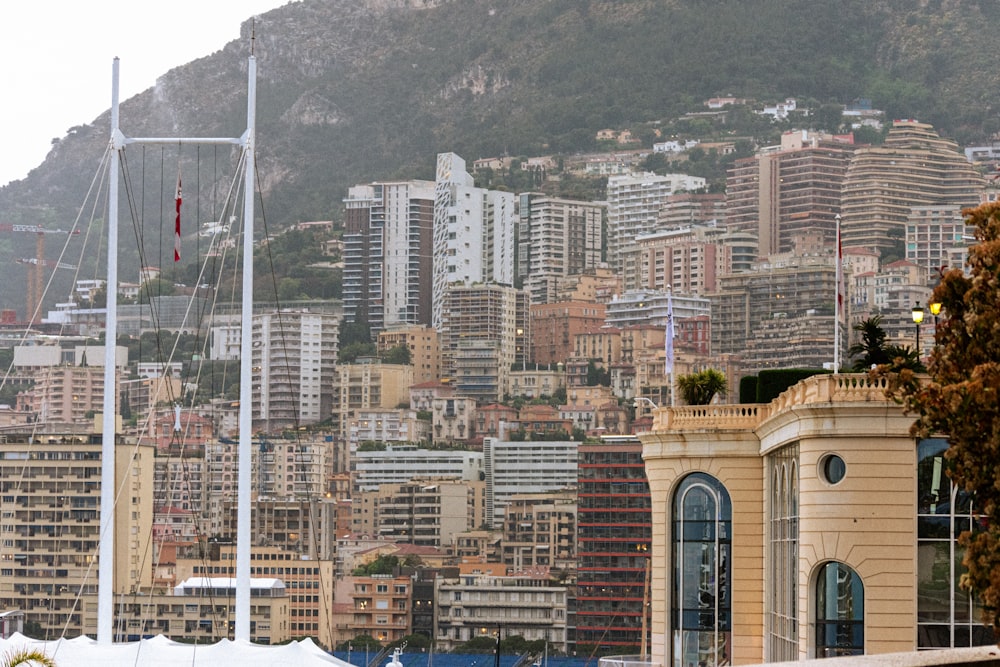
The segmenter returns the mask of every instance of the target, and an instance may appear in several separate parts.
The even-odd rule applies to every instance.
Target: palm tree
[[[0,661],[0,667],[16,667],[20,665],[33,665],[37,667],[56,667],[56,663],[54,659],[40,650],[23,647],[17,649],[13,649],[5,653]]]
[[[875,315],[854,325],[852,329],[860,334],[860,341],[849,347],[848,352],[849,356],[856,359],[852,368],[856,371],[866,371],[872,367],[888,363],[891,359],[885,344],[886,333],[882,326],[882,315]]]
[[[722,372],[712,368],[685,375],[677,377],[677,384],[681,396],[688,405],[709,405],[716,394],[725,394],[727,390],[727,382],[725,376]]]
[[[853,330],[859,332],[861,340],[848,348],[848,354],[852,357],[857,357],[853,367],[854,371],[863,372],[880,365],[893,364],[896,369],[908,368],[921,373],[925,370],[915,349],[904,346],[886,344],[887,335],[882,326],[882,316],[875,315],[870,318],[864,320],[853,326]]]

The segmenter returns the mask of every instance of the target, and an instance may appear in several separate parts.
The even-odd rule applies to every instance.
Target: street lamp
[[[936,301],[929,304],[929,309],[934,318],[934,322],[935,338],[936,336],[937,327],[938,321],[938,317],[942,309],[942,304]]]
[[[641,402],[648,404],[652,409],[658,409],[659,407],[656,403],[647,397],[643,396],[636,396],[634,399],[634,407],[639,408]]]
[[[916,345],[917,357],[919,360],[920,354],[920,343],[919,339],[920,331],[920,324],[922,323],[924,316],[924,310],[918,301],[912,309],[911,313],[914,324],[915,322],[916,334]]]

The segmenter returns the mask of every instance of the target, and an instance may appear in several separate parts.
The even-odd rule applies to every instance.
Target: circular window
[[[843,479],[846,473],[846,464],[840,456],[833,454],[828,454],[821,459],[819,464],[821,476],[824,480],[830,484],[837,484]]]

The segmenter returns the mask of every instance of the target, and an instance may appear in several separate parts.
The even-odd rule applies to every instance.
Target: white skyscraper
[[[437,156],[434,214],[433,311],[433,327],[440,329],[445,291],[449,284],[492,283],[511,286],[514,282],[514,270],[516,211],[516,196],[512,193],[491,190],[475,187],[473,178],[466,170],[465,160],[452,153],[442,153]]]
[[[682,174],[659,175],[649,173],[609,176],[607,189],[608,211],[607,244],[607,261],[612,268],[620,269],[620,250],[633,242],[637,236],[655,232],[660,211],[669,196],[682,191],[700,190],[706,186],[706,179]]]

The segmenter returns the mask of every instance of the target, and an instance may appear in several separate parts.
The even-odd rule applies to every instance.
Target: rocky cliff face
[[[870,96],[878,108],[936,123],[948,137],[983,139],[1000,127],[991,99],[1000,75],[993,54],[1000,52],[1000,33],[980,29],[1000,19],[1000,6],[990,0],[888,0],[829,3],[789,0],[749,3],[733,0],[305,0],[293,2],[244,23],[240,37],[215,53],[165,73],[153,88],[123,102],[122,127],[130,135],[238,136],[245,127],[246,60],[252,46],[258,62],[258,171],[268,218],[275,227],[294,221],[333,218],[350,184],[380,178],[431,177],[436,152],[453,150],[467,159],[503,154],[526,155],[586,149],[598,129],[663,119],[698,107],[701,100],[719,93],[773,99],[796,96],[841,103]],[[75,218],[109,141],[106,113],[55,141],[48,157],[28,178],[0,190],[0,220],[66,227]],[[198,183],[205,193],[226,188],[226,179],[203,172]],[[141,151],[129,156],[132,168],[143,161]]]

